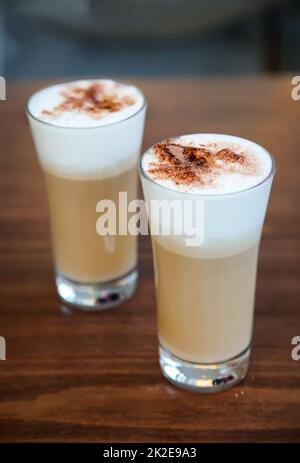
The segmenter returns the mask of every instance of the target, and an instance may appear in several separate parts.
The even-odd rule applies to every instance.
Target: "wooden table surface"
[[[163,379],[158,364],[152,258],[148,237],[140,241],[140,278],[137,292],[133,299],[116,309],[100,313],[85,313],[67,308],[58,299],[54,287],[46,200],[43,181],[35,155],[24,111],[25,102],[31,93],[46,82],[8,85],[7,101],[0,101],[0,296],[0,335],[7,339],[7,361],[0,361],[0,441],[84,441],[111,442],[300,441],[300,363],[291,359],[291,338],[300,334],[299,312],[300,304],[299,174],[300,170],[300,103],[291,99],[291,76],[278,77],[193,80],[147,80],[137,81],[147,96],[149,107],[144,143],[145,147],[167,136],[196,132],[230,133],[250,138],[266,146],[275,156],[278,168],[273,188],[263,235],[259,266],[254,337],[251,366],[247,379],[237,387],[219,394],[200,395],[175,388]]]

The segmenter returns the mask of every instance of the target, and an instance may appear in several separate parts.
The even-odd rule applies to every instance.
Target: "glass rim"
[[[28,98],[25,109],[26,115],[41,124],[51,127],[55,129],[69,130],[91,130],[96,129],[100,130],[111,126],[120,124],[136,116],[145,109],[147,108],[147,101],[144,93],[140,88],[133,84],[129,82],[101,76],[96,77],[90,76],[92,77],[85,77],[74,79],[70,79],[62,81],[59,81],[50,85],[44,86],[36,91]],[[39,93],[49,88],[57,86],[74,82],[80,81],[82,80],[111,80],[116,83],[135,87],[142,96],[142,105],[133,113],[121,120],[100,125],[97,126],[77,127],[58,125],[43,120],[33,114],[30,110],[29,105],[32,98]]]
[[[261,145],[257,143],[252,140],[242,137],[231,135],[230,136],[234,137],[244,141],[253,143],[263,149],[268,155],[271,161],[271,168],[269,174],[263,179],[258,183],[244,189],[232,192],[226,193],[196,193],[181,191],[175,189],[161,184],[156,181],[148,175],[143,166],[142,163],[144,156],[156,145],[153,145],[145,151],[143,153],[140,157],[138,164],[140,176],[150,181],[162,189],[183,195],[204,198],[215,199],[239,195],[255,189],[261,186],[269,181],[274,177],[276,170],[276,165],[275,160],[272,154],[265,148]],[[222,136],[228,137],[229,134],[213,133],[204,133],[199,133],[199,135]],[[168,137],[168,139],[175,139],[184,136],[198,135],[197,132],[193,134],[187,134],[179,136]]]

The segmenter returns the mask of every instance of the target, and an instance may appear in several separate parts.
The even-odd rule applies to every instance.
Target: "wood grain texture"
[[[97,314],[88,314],[68,309],[59,302],[54,287],[45,192],[24,112],[25,101],[41,83],[8,85],[8,100],[0,103],[0,295],[0,334],[7,340],[7,361],[0,361],[0,441],[86,441],[113,442],[300,441],[300,363],[291,359],[291,337],[300,334],[299,312],[300,302],[300,209],[299,204],[300,138],[299,134],[300,102],[295,102],[290,98],[291,86],[289,76],[259,78],[191,80],[137,80],[150,102],[144,143],[145,147],[167,136],[200,131],[230,133],[251,138],[264,145],[274,154],[278,166],[262,240],[257,291],[255,326],[251,367],[247,379],[233,390],[213,395],[199,395],[174,388],[162,378],[158,364],[152,258],[148,238],[140,240],[140,279],[137,293],[133,299],[117,309]]]

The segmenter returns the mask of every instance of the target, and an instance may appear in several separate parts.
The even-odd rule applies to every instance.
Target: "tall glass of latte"
[[[140,170],[144,194],[148,209],[153,249],[158,320],[160,366],[165,377],[177,385],[200,392],[211,392],[229,388],[243,379],[248,370],[252,332],[257,263],[260,239],[275,167],[272,157],[264,148],[251,141],[237,137],[217,134],[193,134],[165,140],[149,149],[141,158]],[[161,202],[162,216],[166,219],[168,207],[173,204],[173,216],[182,208],[187,214],[182,214],[184,224],[192,223],[200,210],[200,220],[195,231],[197,239],[182,227],[183,233],[178,232],[179,218],[172,222],[167,233],[158,225],[157,202]]]
[[[36,149],[45,177],[49,204],[57,289],[60,296],[64,301],[86,309],[96,310],[116,305],[133,294],[137,278],[137,264],[136,237],[126,234],[105,235],[101,236],[97,233],[96,224],[98,218],[97,205],[100,200],[112,200],[116,206],[116,215],[119,221],[126,210],[118,211],[118,202],[119,192],[126,192],[128,201],[136,198],[137,176],[137,161],[142,139],[146,107],[146,103],[142,92],[134,86],[105,79],[83,80],[59,84],[40,90],[31,97],[28,103],[27,112]]]

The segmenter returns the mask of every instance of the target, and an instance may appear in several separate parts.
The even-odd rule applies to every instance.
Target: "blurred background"
[[[17,79],[55,77],[78,75],[149,76],[194,76],[212,74],[244,74],[286,71],[294,71],[300,68],[300,0],[87,0],[0,0],[0,74],[8,78]]]

